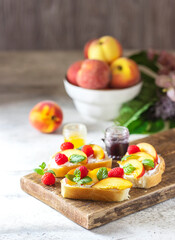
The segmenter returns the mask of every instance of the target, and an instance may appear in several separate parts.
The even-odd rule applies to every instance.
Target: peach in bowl
[[[122,46],[116,39],[110,36],[104,36],[104,37],[94,40],[89,41],[85,46],[84,50],[85,60],[81,60],[73,63],[68,69],[65,81],[64,79],[64,84],[67,94],[72,98],[77,109],[85,118],[88,118],[100,120],[112,120],[119,114],[119,110],[122,104],[132,99],[137,96],[141,89],[142,85],[140,78],[140,72],[136,63],[132,60],[122,56]]]

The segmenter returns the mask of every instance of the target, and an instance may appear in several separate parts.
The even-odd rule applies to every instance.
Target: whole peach
[[[105,62],[109,64],[115,60],[116,59],[122,56],[122,47],[118,40],[110,36],[105,36],[96,40],[91,43],[88,49],[88,58],[91,59],[97,59]]]
[[[42,101],[35,105],[31,111],[30,110],[29,118],[30,122],[34,128],[35,127],[38,130],[44,133],[50,133],[56,131],[57,128],[60,127],[61,124],[63,119],[63,114],[61,109],[60,106],[55,103],[56,102],[45,100],[47,101]]]
[[[67,76],[67,80],[71,83],[75,85],[77,85],[77,83],[76,79],[77,73],[81,67],[81,66],[83,62],[83,60],[79,61],[78,61],[70,65],[69,69],[68,67]]]
[[[111,64],[112,78],[110,85],[113,88],[126,88],[136,84],[140,81],[140,72],[138,66],[133,60],[127,58],[121,57],[123,58],[119,58],[116,60]]]
[[[93,39],[89,41],[85,44],[84,49],[84,56],[87,60],[88,56],[88,51],[90,46],[92,42],[96,40],[97,39]]]
[[[101,89],[105,88],[109,84],[110,78],[110,71],[109,67],[105,62],[97,60],[90,60],[88,59],[83,62],[83,63],[80,70],[78,71],[77,78],[77,84],[81,87],[89,89]]]

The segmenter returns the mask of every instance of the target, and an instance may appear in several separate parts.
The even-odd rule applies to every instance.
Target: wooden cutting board
[[[109,222],[151,206],[164,201],[171,198],[175,197],[175,129],[156,134],[145,138],[140,140],[135,141],[132,143],[146,142],[152,144],[156,149],[158,153],[162,155],[165,160],[166,165],[166,169],[161,183],[157,186],[147,190],[143,189],[132,189],[130,192],[130,199],[122,202],[116,203],[98,202],[88,201],[84,201],[65,199],[61,196],[60,185],[60,180],[62,179],[57,179],[55,186],[46,186],[41,183],[40,176],[35,173],[30,174],[25,176],[21,178],[21,187],[24,191],[45,203],[60,212],[73,221],[77,223],[85,228],[90,229],[100,226]]]

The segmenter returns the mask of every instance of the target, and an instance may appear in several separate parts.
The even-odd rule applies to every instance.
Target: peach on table
[[[42,101],[35,105],[31,111],[30,110],[29,118],[30,122],[35,128],[44,133],[50,133],[56,131],[57,128],[60,127],[61,124],[63,119],[63,113],[59,105],[52,101]]]

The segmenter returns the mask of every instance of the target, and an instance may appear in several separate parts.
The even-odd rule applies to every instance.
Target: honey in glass
[[[74,147],[74,148],[78,148],[84,145],[85,145],[86,142],[87,130],[85,125],[80,123],[69,123],[64,126],[63,131],[64,140],[65,142],[69,142],[73,143]]]

